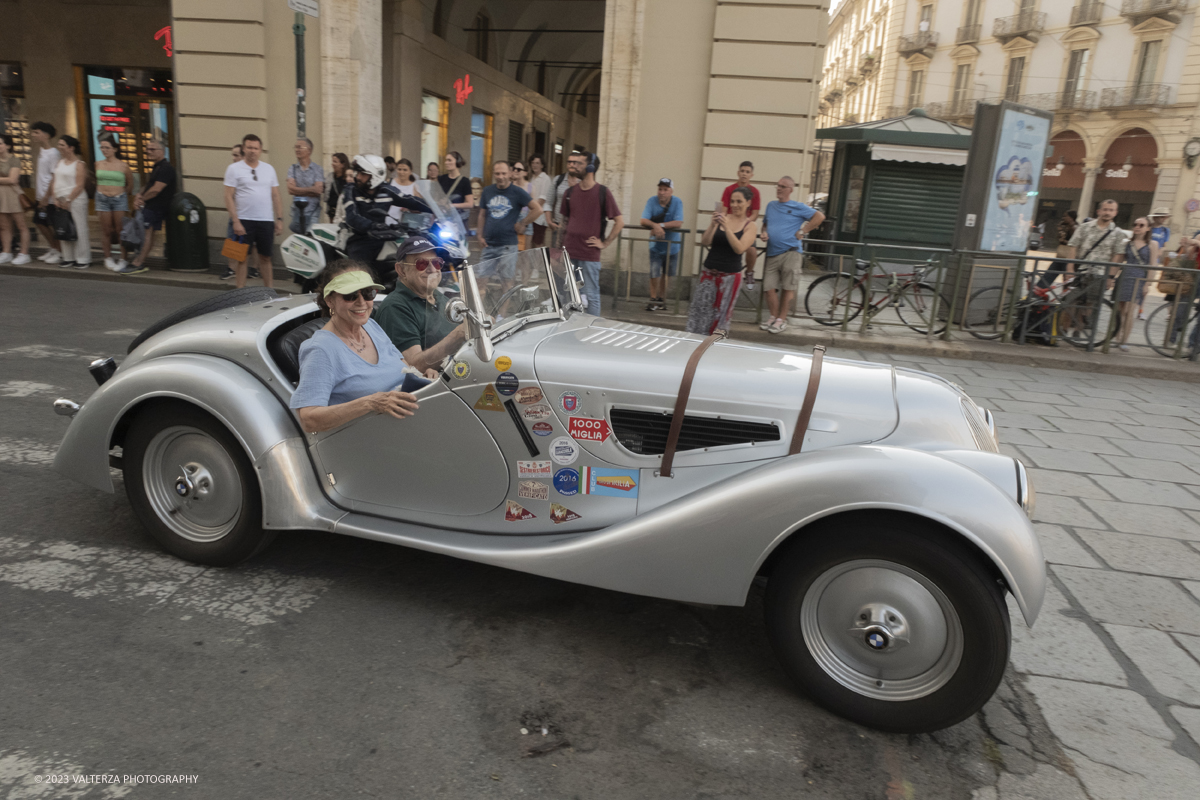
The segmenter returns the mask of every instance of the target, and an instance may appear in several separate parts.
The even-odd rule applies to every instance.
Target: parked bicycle
[[[1113,309],[1113,302],[1105,297],[1098,303],[1099,318],[1092,320],[1098,309],[1088,299],[1078,276],[1060,284],[1056,282],[1047,287],[1034,285],[1038,275],[1029,272],[1024,279],[1025,294],[1013,307],[1013,339],[1032,341],[1053,345],[1060,337],[1076,347],[1086,347],[1090,341],[1100,346],[1108,335]],[[963,329],[982,340],[996,340],[1004,335],[1011,290],[1007,284],[982,288],[972,293],[963,316]],[[1094,322],[1095,338],[1090,334]]]
[[[855,260],[856,277],[842,271],[826,275],[814,280],[805,294],[804,302],[806,314],[821,325],[838,326],[855,319],[866,310],[865,324],[886,308],[894,308],[901,321],[908,327],[921,334],[927,333],[932,324],[938,334],[946,329],[945,315],[949,312],[949,305],[944,295],[937,297],[936,312],[940,319],[934,322],[936,289],[933,285],[925,281],[925,276],[933,270],[933,266],[914,267],[912,273],[888,273],[884,271],[875,272],[871,261]],[[884,277],[887,284],[881,289],[875,286]]]

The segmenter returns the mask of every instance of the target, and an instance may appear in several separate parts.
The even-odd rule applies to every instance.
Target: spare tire
[[[245,287],[240,289],[235,289],[204,300],[170,314],[148,327],[130,343],[126,353],[131,353],[147,339],[168,328],[185,321],[209,313],[233,307],[278,299],[279,295],[273,288],[263,287]]]

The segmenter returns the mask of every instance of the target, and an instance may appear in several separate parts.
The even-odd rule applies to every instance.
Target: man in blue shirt
[[[644,209],[640,224],[653,232],[649,247],[650,261],[650,301],[646,307],[647,311],[666,310],[664,301],[669,276],[675,276],[677,272],[682,237],[680,232],[667,233],[668,229],[676,231],[683,226],[683,202],[673,195],[673,181],[669,178],[662,178],[658,183],[656,197],[649,198]]]
[[[771,333],[779,333],[787,327],[786,319],[794,301],[803,264],[803,237],[824,222],[825,215],[807,205],[790,199],[796,185],[792,177],[784,176],[776,183],[776,200],[768,203],[764,216],[764,224],[761,236],[767,242],[764,290],[771,317],[759,327]],[[782,301],[778,295],[782,289]]]
[[[1167,248],[1167,243],[1171,235],[1169,224],[1171,215],[1168,207],[1158,207],[1148,216],[1151,227],[1150,238],[1159,244],[1160,263],[1165,266],[1169,260]],[[1149,281],[1139,281],[1137,287],[1138,319],[1141,320],[1145,318],[1143,304]]]
[[[482,209],[483,223],[479,227],[477,238],[482,248],[478,277],[483,278],[493,273],[498,274],[503,283],[503,291],[508,292],[516,277],[516,255],[518,251],[518,234],[522,233],[528,221],[538,218],[542,212],[540,202],[524,190],[512,184],[512,172],[508,162],[501,160],[493,164],[493,184],[483,189],[480,201]],[[522,219],[522,210],[527,207],[530,213],[526,218]]]

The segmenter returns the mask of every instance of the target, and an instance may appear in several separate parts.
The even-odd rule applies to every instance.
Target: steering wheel
[[[520,306],[514,310],[510,310],[505,314],[503,310],[507,302],[522,289],[526,287],[518,283],[504,293],[494,305],[492,311],[493,314],[498,315],[503,314],[504,317],[510,317],[518,315],[525,311],[530,304],[536,305],[541,302],[538,300],[523,300]]]

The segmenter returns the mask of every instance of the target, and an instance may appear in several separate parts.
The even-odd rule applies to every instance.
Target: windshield
[[[460,211],[453,207],[445,193],[436,181],[418,180],[415,184],[415,194],[429,206],[437,222],[436,229],[431,229],[431,233],[444,243],[451,239],[456,242],[464,244],[467,240],[467,234]]]

